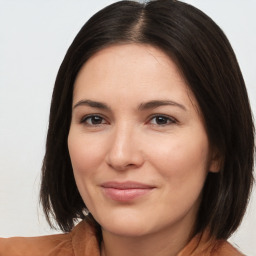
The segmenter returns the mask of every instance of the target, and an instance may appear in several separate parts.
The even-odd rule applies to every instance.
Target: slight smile
[[[101,186],[103,190],[105,195],[114,201],[125,202],[131,201],[148,193],[152,191],[155,187],[151,185],[143,184],[142,183],[127,181],[129,182],[108,182],[101,184]]]

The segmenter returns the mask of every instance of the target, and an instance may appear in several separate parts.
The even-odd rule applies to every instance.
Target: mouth
[[[136,182],[132,182],[128,181],[130,182],[108,182],[101,184],[101,186],[105,195],[109,198],[115,201],[124,202],[128,202],[134,200],[151,192],[155,187],[151,185],[144,184]]]

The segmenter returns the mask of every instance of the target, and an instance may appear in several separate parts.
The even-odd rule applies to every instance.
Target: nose
[[[107,164],[112,168],[119,171],[130,169],[138,168],[143,165],[144,159],[141,144],[139,140],[139,135],[135,128],[124,124],[124,125],[116,127],[110,137],[109,149],[106,158]]]

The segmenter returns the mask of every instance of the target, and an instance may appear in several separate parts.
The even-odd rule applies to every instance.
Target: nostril
[[[124,171],[130,169],[134,169],[140,167],[143,162],[141,158],[140,160],[140,157],[136,156],[131,156],[128,158],[120,158],[116,157],[116,156],[111,158],[111,155],[107,160],[107,164],[113,169],[120,171]]]

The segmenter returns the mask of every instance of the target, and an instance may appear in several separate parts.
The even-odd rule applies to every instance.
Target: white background
[[[0,236],[6,237],[11,236],[32,236],[53,233],[48,227],[44,219],[42,211],[38,205],[38,197],[40,177],[40,171],[44,150],[48,121],[48,116],[52,89],[57,71],[68,47],[79,30],[88,18],[101,8],[115,1],[107,0],[94,1],[84,0],[0,0]],[[254,114],[256,115],[256,13],[256,0],[251,0],[186,0],[205,12],[216,21],[228,36],[235,51],[245,79]],[[231,239],[244,253],[251,256],[256,255],[256,191],[254,190],[251,202],[244,220],[241,226]]]

